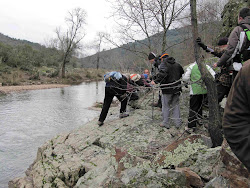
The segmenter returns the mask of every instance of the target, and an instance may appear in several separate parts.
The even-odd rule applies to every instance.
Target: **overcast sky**
[[[109,4],[104,0],[0,0],[0,33],[7,35],[12,38],[23,39],[33,42],[44,44],[44,41],[50,38],[55,37],[55,28],[65,24],[65,18],[68,12],[74,8],[79,7],[85,10],[88,14],[87,19],[87,29],[86,34],[85,41],[92,41],[97,31],[112,31],[112,18],[107,19],[110,15],[110,11]]]

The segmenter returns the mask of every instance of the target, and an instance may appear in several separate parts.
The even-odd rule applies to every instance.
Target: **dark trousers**
[[[139,95],[134,91],[133,90],[131,94],[130,95],[129,101],[130,99],[130,101],[134,101],[139,99]]]
[[[217,87],[218,99],[218,103],[220,103],[226,95],[226,97],[227,97],[229,93],[230,89],[230,87],[222,85],[221,83],[218,83]]]
[[[162,97],[160,91],[159,93],[159,97],[157,105],[158,107],[162,108]]]
[[[207,94],[201,94],[197,95],[191,95],[190,98],[190,107],[189,111],[188,126],[189,128],[193,128],[197,126],[196,125],[197,120],[202,118],[202,106],[205,102],[207,97]]]
[[[121,102],[120,113],[122,113],[126,111],[127,102],[127,98],[121,98],[121,95],[125,93],[126,92],[117,88],[107,87],[105,87],[105,94],[104,101],[101,113],[99,119],[99,121],[104,122],[108,113],[110,106],[115,95],[120,102]]]

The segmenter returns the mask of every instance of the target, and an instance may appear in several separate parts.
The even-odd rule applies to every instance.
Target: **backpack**
[[[104,80],[107,84],[108,83],[115,80],[121,80],[119,79],[123,77],[122,76],[120,72],[118,72],[112,71],[114,72],[110,72],[104,75]]]
[[[232,55],[227,61],[227,67],[231,67],[230,70],[232,67],[232,71],[234,68],[232,66],[234,62],[240,63],[241,64],[245,61],[249,59],[250,59],[250,32],[248,28],[244,25],[238,25],[244,30],[240,32],[240,36],[239,37],[238,42],[234,51]],[[246,36],[247,40],[247,41],[243,47],[243,44]]]
[[[240,25],[240,26],[243,30],[245,32],[245,36],[244,37],[246,36],[247,37],[247,41],[245,46],[241,46],[243,47],[240,49],[242,56],[241,54],[241,59],[244,61],[248,60],[249,58],[250,60],[250,30],[244,25]],[[243,40],[242,38],[241,40]]]

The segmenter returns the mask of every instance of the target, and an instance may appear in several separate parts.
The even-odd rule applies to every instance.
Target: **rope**
[[[182,79],[180,79],[174,82],[166,84],[162,84],[154,85],[150,87],[142,86],[137,85],[139,84],[134,83],[132,84],[126,81],[123,78],[123,81],[125,81],[126,85],[124,85],[120,83],[116,80],[113,80],[114,84],[115,82],[117,86],[111,86],[109,87],[120,89],[118,90],[127,90],[127,84],[128,84],[132,85],[133,89],[133,91],[129,92],[127,92],[127,96],[126,96],[128,100],[127,104],[127,106],[129,102],[132,95],[132,94],[137,92],[137,90],[142,91],[149,90],[153,93],[152,96],[152,120],[154,120],[154,108],[153,103],[155,99],[155,90],[164,89],[164,87],[168,86],[167,89],[173,88],[171,89],[178,88],[179,88],[183,86],[190,85],[196,83],[201,83],[201,79],[197,81],[193,82],[186,82],[184,83]],[[199,114],[195,112],[196,117],[197,118],[192,121],[196,121],[201,119],[205,119],[204,116],[200,116]],[[169,110],[171,111],[176,106],[172,106]],[[145,100],[146,95],[140,99],[143,100],[141,101]],[[179,95],[183,98],[180,99],[184,102],[183,95]],[[188,105],[188,107],[188,113],[190,110]],[[169,117],[172,120],[175,118]],[[121,95],[123,94],[118,94],[116,91],[117,95]],[[179,83],[176,87],[175,83],[176,84]],[[121,100],[125,100],[125,97],[124,99]],[[124,88],[121,88],[122,86]],[[191,122],[186,122],[189,123]],[[120,85],[121,87],[119,87]],[[126,86],[126,89],[125,88]]]

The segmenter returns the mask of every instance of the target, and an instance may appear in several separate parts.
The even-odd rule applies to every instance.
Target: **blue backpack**
[[[104,75],[104,81],[107,83],[115,79],[115,80],[119,80],[123,77],[122,76],[120,72],[118,72],[112,71],[114,72],[110,72]]]

